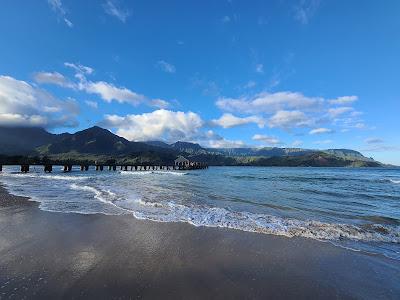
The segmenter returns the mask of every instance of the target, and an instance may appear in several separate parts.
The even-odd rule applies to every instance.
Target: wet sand
[[[130,216],[87,215],[54,213],[41,211],[36,203],[24,198],[11,196],[0,186],[0,299],[43,298],[148,299],[400,299],[400,262],[382,257],[341,249],[330,244],[303,238],[289,238],[217,228],[200,228],[180,223],[160,223],[137,220]]]

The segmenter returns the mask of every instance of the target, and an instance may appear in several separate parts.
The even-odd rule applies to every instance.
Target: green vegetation
[[[93,164],[98,163],[106,165],[116,164],[121,165],[172,165],[174,160],[178,155],[182,155],[192,160],[216,166],[278,166],[305,167],[309,166],[316,167],[380,167],[384,165],[353,150],[343,149],[314,150],[295,148],[278,148],[274,147],[256,148],[231,148],[223,149],[203,148],[197,144],[185,142],[177,142],[173,144],[168,144],[158,141],[146,142],[131,142],[108,131],[99,127],[94,127],[72,134],[67,133],[61,134],[52,134],[40,128],[10,128],[0,127],[0,164]]]

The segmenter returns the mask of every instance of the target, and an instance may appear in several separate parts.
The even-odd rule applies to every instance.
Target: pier
[[[159,171],[182,170],[192,170],[207,169],[209,165],[203,164],[198,164],[194,165],[136,165],[75,165],[81,172],[85,172],[91,169],[98,172],[102,172],[106,170],[113,172],[118,170],[126,172],[154,171]],[[59,167],[64,173],[72,172],[74,165],[70,164],[66,165],[54,165],[50,164],[42,165],[34,165],[24,164],[20,166],[20,173],[29,173],[32,167],[36,167],[40,166],[45,173],[52,173],[55,167]],[[0,165],[0,172],[3,171],[3,165]]]
[[[90,171],[88,169],[93,169],[98,172],[103,172],[104,170],[113,171],[117,171],[117,170],[129,172],[130,171],[136,172],[141,171],[156,171],[183,170],[194,170],[207,169],[209,165],[203,162],[192,161],[183,157],[184,156],[180,156],[171,164],[162,165],[150,164],[120,164],[122,163],[113,164],[105,163],[96,161],[93,165],[87,164],[64,164],[60,165],[47,163],[43,165],[33,164],[20,164],[20,173],[26,173],[30,172],[30,166],[42,166],[45,173],[52,173],[55,166],[61,167],[62,172],[66,173],[68,172],[72,172],[74,165],[82,172]],[[0,165],[0,172],[3,171],[3,165]]]

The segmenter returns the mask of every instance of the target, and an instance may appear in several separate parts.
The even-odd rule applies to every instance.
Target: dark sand
[[[9,195],[4,189],[0,188],[0,299],[62,298],[129,299],[133,298],[156,299],[370,299],[400,299],[400,263],[397,261],[338,248],[330,244],[302,238],[288,238],[216,228],[197,228],[187,224],[175,223],[160,223],[137,220],[130,216],[83,215],[45,212],[38,209],[37,204],[26,199]]]

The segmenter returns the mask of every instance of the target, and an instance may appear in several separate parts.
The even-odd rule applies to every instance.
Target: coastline
[[[283,299],[397,299],[400,295],[400,286],[397,281],[400,276],[400,263],[390,259],[347,250],[326,243],[304,238],[291,238],[246,232],[223,228],[196,227],[183,223],[160,223],[136,219],[131,215],[112,216],[97,214],[91,215],[56,213],[39,210],[37,203],[21,197],[11,195],[0,185],[0,298],[14,297],[19,298],[113,298],[222,299],[260,299],[264,298]]]

